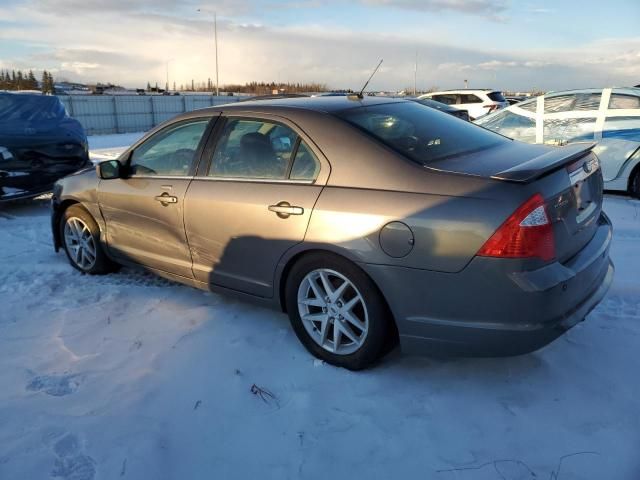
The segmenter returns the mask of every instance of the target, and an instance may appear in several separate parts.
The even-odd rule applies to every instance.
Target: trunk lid
[[[560,147],[524,144],[519,142],[510,143],[459,157],[453,157],[436,162],[428,167],[441,171],[488,178],[522,186],[528,196],[539,192],[545,200],[547,211],[553,226],[557,260],[561,262],[567,261],[582,249],[591,239],[596,232],[603,201],[603,180],[598,158],[592,151],[594,143],[578,143]]]

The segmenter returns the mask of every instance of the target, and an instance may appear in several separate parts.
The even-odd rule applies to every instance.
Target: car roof
[[[459,89],[443,90],[432,92],[431,91],[428,95],[438,94],[443,93],[461,93],[480,92],[484,93],[493,92],[501,92],[500,90],[483,88],[479,88],[477,89]]]
[[[281,98],[265,100],[252,100],[213,106],[198,111],[201,112],[205,111],[218,112],[222,110],[227,111],[243,111],[266,112],[273,110],[281,112],[286,109],[311,111],[327,113],[337,112],[353,108],[395,103],[406,102],[407,101],[399,98],[383,97],[373,97],[365,96],[361,98],[354,96],[329,96],[311,97]]]

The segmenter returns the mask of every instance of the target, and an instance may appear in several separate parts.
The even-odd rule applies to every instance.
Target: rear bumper
[[[583,320],[586,316],[604,297],[613,280],[614,268],[609,258],[612,229],[608,218],[603,214],[597,231],[592,240],[573,258],[564,264],[554,263],[538,270],[523,272],[517,268],[517,261],[476,257],[461,273],[449,274],[396,267],[367,265],[363,266],[384,293],[396,320],[403,353],[416,354],[470,356],[503,356],[525,354],[543,347]]]

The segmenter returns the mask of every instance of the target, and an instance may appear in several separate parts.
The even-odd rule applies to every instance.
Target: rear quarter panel
[[[321,194],[312,214],[304,244],[317,246],[328,245],[355,261],[372,264],[392,265],[446,272],[459,272],[469,263],[483,244],[513,210],[512,202],[472,195],[467,197],[437,194],[394,192],[388,191],[326,187]],[[399,258],[391,257],[381,248],[380,235],[382,228],[390,222],[402,222],[413,231],[413,247],[406,256]]]

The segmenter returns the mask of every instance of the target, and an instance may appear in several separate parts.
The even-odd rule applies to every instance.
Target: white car
[[[478,120],[477,124],[508,137],[529,143],[560,145],[582,141],[598,142],[594,150],[600,161],[604,182],[604,188],[608,190],[625,191],[640,199],[640,88],[605,88],[552,92],[517,104]]]
[[[453,90],[434,92],[420,96],[419,99],[431,99],[451,106],[455,108],[467,111],[472,120],[476,119],[503,108],[509,106],[508,102],[500,91],[485,89],[463,89],[459,90]]]

